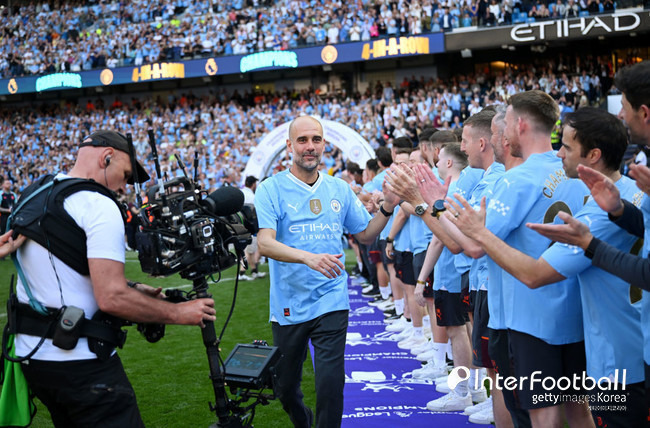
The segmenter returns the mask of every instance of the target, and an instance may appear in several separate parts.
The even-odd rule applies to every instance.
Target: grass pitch
[[[124,347],[119,353],[126,371],[135,390],[143,420],[147,427],[206,427],[218,421],[215,414],[209,410],[208,402],[214,402],[214,395],[209,375],[208,363],[199,328],[187,326],[167,326],[165,337],[157,343],[148,343],[134,327],[128,327],[128,338]],[[239,283],[237,299],[233,314],[220,345],[221,355],[224,360],[237,343],[249,343],[257,339],[272,343],[272,334],[268,319],[269,281],[268,276],[263,279]],[[216,330],[219,334],[229,312],[233,298],[236,270],[232,268],[221,273],[221,281],[210,285],[210,292],[213,296],[217,312]],[[136,253],[130,251],[127,255],[126,274],[128,279],[166,288],[176,288],[191,289],[191,284],[177,275],[166,278],[150,278],[141,272]],[[257,406],[254,425],[263,428],[285,428],[292,425],[277,399],[273,400],[268,406]],[[12,263],[8,258],[0,262],[0,277],[4,283],[0,288],[0,319],[4,325],[6,321],[6,306],[10,277],[15,271]],[[302,385],[306,405],[315,408],[314,376],[310,354],[305,361]],[[37,399],[38,411],[32,426],[37,428],[53,426],[46,408]],[[268,271],[268,264],[260,265],[260,271]],[[350,253],[346,259],[355,261],[354,255]]]

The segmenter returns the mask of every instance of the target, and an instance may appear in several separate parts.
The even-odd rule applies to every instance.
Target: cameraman
[[[85,324],[99,310],[115,317],[135,322],[194,325],[204,326],[203,322],[216,320],[213,299],[201,299],[175,304],[162,300],[161,288],[153,288],[139,283],[127,283],[124,272],[125,253],[123,220],[116,201],[97,191],[81,190],[64,198],[63,209],[85,233],[88,276],[82,275],[63,261],[64,255],[56,255],[29,238],[17,252],[17,257],[34,299],[55,313],[58,308],[74,306],[84,310]],[[129,427],[143,426],[132,387],[125,373],[118,355],[110,349],[104,360],[89,349],[90,336],[80,337],[75,347],[69,351],[53,345],[52,339],[45,340],[28,362],[22,364],[23,372],[31,390],[48,408],[55,426],[60,427],[102,426]],[[121,134],[113,131],[97,131],[81,142],[74,166],[68,175],[60,174],[56,178],[74,177],[92,180],[114,191],[124,191],[127,183],[133,183],[132,168],[127,139]],[[20,328],[16,337],[16,355],[25,356],[38,347],[42,337],[20,333]],[[35,317],[24,304],[30,301],[21,280],[17,285],[19,305],[18,320]],[[143,182],[150,178],[138,162],[138,181]]]
[[[259,222],[258,243],[261,254],[270,258],[270,314],[274,343],[283,354],[276,368],[276,390],[279,399],[295,427],[305,428],[312,426],[313,412],[303,404],[300,383],[309,339],[314,347],[315,376],[317,400],[316,426],[322,428],[340,426],[343,412],[344,356],[349,304],[341,236],[345,227],[361,243],[371,243],[385,226],[398,200],[397,196],[387,192],[380,214],[371,219],[364,206],[345,181],[320,173],[318,169],[325,145],[321,123],[309,116],[297,117],[290,125],[286,151],[293,153],[293,162],[289,170],[283,171],[263,182],[257,190],[255,204]]]

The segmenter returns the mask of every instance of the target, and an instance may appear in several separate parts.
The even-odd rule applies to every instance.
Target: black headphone
[[[108,167],[110,163],[111,159],[111,156],[106,156],[105,159],[105,163],[106,167]]]

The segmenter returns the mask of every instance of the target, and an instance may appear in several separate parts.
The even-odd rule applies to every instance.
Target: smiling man
[[[261,254],[270,258],[270,320],[275,344],[283,354],[276,368],[276,390],[279,399],[295,427],[311,427],[314,413],[303,403],[301,387],[302,370],[310,338],[314,349],[314,361],[317,400],[316,409],[316,427],[340,427],[343,412],[344,354],[349,306],[342,240],[344,228],[362,243],[371,243],[384,227],[398,201],[396,196],[387,192],[379,214],[372,219],[361,202],[345,181],[320,173],[318,169],[326,142],[320,122],[311,116],[301,116],[290,122],[287,150],[294,156],[291,167],[262,182],[257,191],[255,203],[259,224],[258,243]]]

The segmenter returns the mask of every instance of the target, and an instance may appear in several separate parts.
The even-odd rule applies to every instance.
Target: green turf
[[[134,327],[129,327],[127,343],[119,353],[136,394],[143,419],[147,427],[195,427],[208,426],[217,420],[215,414],[210,412],[207,402],[214,402],[214,396],[210,380],[206,354],[199,327],[179,326],[167,326],[165,337],[159,343],[149,344]],[[235,310],[220,347],[224,360],[236,343],[249,343],[256,338],[272,342],[272,335],[268,318],[269,283],[267,278],[246,282],[240,282]],[[210,286],[216,305],[218,318],[215,326],[219,334],[230,308],[233,296],[235,272],[233,268],[222,273],[223,280]],[[136,253],[127,253],[126,273],[128,278],[156,286],[169,287],[190,286],[189,282],[175,275],[168,278],[151,279],[141,272]],[[292,425],[279,402],[275,400],[268,406],[258,406],[254,422],[257,427],[284,428]],[[6,321],[5,304],[8,293],[10,276],[14,271],[11,260],[0,261],[0,278],[4,283],[0,288],[0,319],[3,325]],[[304,365],[303,388],[306,404],[313,409],[315,405],[314,378],[311,360],[309,355]],[[37,428],[52,426],[47,409],[38,402],[38,412],[32,426]],[[268,264],[263,264],[259,270],[268,271]],[[350,253],[347,260],[354,261],[354,256]]]

